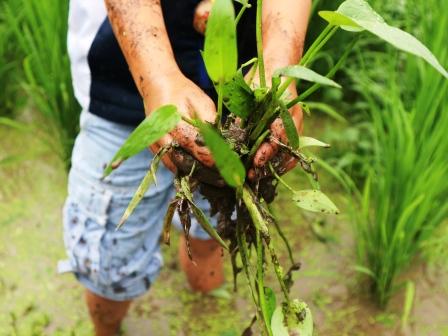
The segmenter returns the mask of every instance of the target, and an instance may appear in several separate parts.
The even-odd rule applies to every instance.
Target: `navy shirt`
[[[138,125],[145,117],[142,99],[136,87],[123,54],[114,35],[104,7],[91,0],[71,0],[70,9],[68,46],[71,62],[75,93],[83,108],[101,117],[111,121],[132,125]],[[195,0],[165,0],[161,2],[167,30],[178,65],[183,73],[213,97],[213,89],[206,75],[204,65],[200,54],[203,44],[203,36],[196,32],[193,27],[194,11],[199,1]],[[255,39],[255,8],[251,8],[239,23],[238,32],[240,64],[255,56],[256,52]],[[85,40],[92,40],[86,48]],[[236,10],[240,9],[238,4]]]

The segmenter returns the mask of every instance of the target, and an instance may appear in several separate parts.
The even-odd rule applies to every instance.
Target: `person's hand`
[[[209,122],[214,122],[216,117],[216,108],[213,102],[199,87],[177,70],[173,70],[172,72],[164,74],[162,78],[158,78],[144,86],[143,94],[145,106],[145,110],[150,113],[161,106],[168,104],[175,105],[178,109],[179,113],[189,118],[197,118]],[[167,134],[156,143],[150,146],[151,150],[156,153],[163,146],[168,145],[175,141],[184,149],[200,162],[207,167],[213,167],[214,161],[209,150],[203,144],[198,141],[198,132],[195,128],[184,121],[181,121],[174,130]],[[163,163],[172,171],[176,173],[179,162],[172,162],[181,159],[178,155],[173,158],[166,154],[163,158]]]
[[[256,178],[256,169],[264,167],[270,160],[276,156],[279,150],[279,144],[274,140],[270,139],[261,144],[254,157],[253,162],[253,166],[248,173],[248,177],[252,180]],[[271,137],[285,144],[288,144],[288,139],[281,118],[276,118],[270,127],[271,133]],[[303,128],[303,113],[300,105],[296,105],[289,110],[296,127],[299,133],[301,133]],[[282,163],[278,170],[285,173],[295,167],[298,161],[293,157],[289,155],[284,155],[282,158]],[[295,82],[288,87],[288,89],[285,93],[289,101],[297,97],[297,92]],[[272,74],[275,69],[270,72],[268,67],[266,73],[267,74],[266,79],[268,85],[272,84],[271,83]],[[259,77],[257,72],[252,81],[252,85],[257,86],[259,85]]]

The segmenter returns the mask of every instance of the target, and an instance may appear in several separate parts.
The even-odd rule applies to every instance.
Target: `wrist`
[[[155,95],[155,92],[160,92],[169,91],[169,87],[181,80],[184,76],[176,64],[168,68],[159,69],[155,72],[149,72],[145,75],[141,75],[138,80],[139,85],[139,89],[142,97],[145,100]]]

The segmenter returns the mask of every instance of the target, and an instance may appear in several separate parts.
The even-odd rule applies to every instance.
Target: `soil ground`
[[[12,158],[0,165],[0,335],[36,336],[41,335],[90,335],[92,331],[83,303],[82,290],[71,275],[56,275],[56,262],[65,257],[62,240],[61,209],[66,193],[66,177],[63,165],[38,142],[30,136],[0,128],[0,162],[13,152],[24,156]],[[348,216],[326,217],[304,214],[289,201],[289,195],[282,188],[274,208],[280,224],[291,241],[296,259],[302,262],[302,269],[295,274],[295,284],[291,292],[311,306],[316,327],[316,335],[334,336],[353,335],[389,335],[448,336],[448,278],[447,273],[418,260],[406,274],[406,278],[416,283],[416,295],[408,325],[401,327],[404,297],[402,289],[398,291],[387,310],[381,310],[376,307],[358,284],[357,275],[353,268],[355,262],[352,232]],[[222,336],[239,335],[250,320],[253,310],[243,277],[239,278],[239,292],[232,294],[230,267],[227,276],[229,286],[212,296],[194,294],[189,289],[176,261],[176,247],[173,243],[171,248],[164,248],[165,268],[149,293],[135,302],[124,324],[123,335],[174,335],[178,336],[199,335]],[[343,210],[348,206],[337,186],[324,176],[325,189]],[[287,176],[294,186],[303,184],[305,180],[297,172]],[[287,262],[285,250],[277,236],[277,241],[283,261]],[[318,235],[312,227],[321,229]],[[316,226],[317,221],[325,225]]]

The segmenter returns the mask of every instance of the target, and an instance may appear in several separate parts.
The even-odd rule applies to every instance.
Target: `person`
[[[190,0],[107,0],[103,1],[70,0],[68,46],[75,94],[82,108],[79,133],[74,147],[68,185],[68,196],[63,209],[64,237],[68,260],[59,263],[60,271],[73,272],[78,280],[86,289],[86,302],[97,336],[115,335],[133,299],[144,294],[155,280],[162,265],[159,243],[164,213],[173,194],[173,177],[176,167],[168,154],[163,158],[164,166],[157,171],[158,186],[150,188],[133,214],[120,230],[114,229],[147,170],[153,156],[150,151],[144,151],[126,161],[106,179],[102,179],[103,169],[136,126],[152,111],[165,104],[175,104],[182,114],[211,122],[215,120],[216,108],[212,98],[212,86],[207,78],[199,51],[203,43],[203,36],[193,28],[193,22],[200,20],[208,1]],[[310,0],[265,0],[262,10],[264,54],[268,79],[277,68],[297,63],[301,57],[310,9]],[[185,238],[181,238],[179,246],[180,264],[193,290],[206,293],[220,286],[224,280],[221,251],[218,244],[207,235],[193,219],[191,233],[191,247],[195,265],[188,259],[185,249]],[[181,121],[175,129],[150,147],[153,151],[175,140],[205,166],[213,167],[213,159],[206,147],[199,146],[195,141],[196,129]],[[238,26],[240,61],[246,61],[255,55],[255,4],[243,17]],[[254,160],[254,167],[261,167],[276,154],[276,143],[266,142],[260,146]],[[280,121],[276,120],[272,125],[272,133],[285,141],[285,132]],[[297,127],[301,129],[302,111],[297,107],[290,110]],[[210,211],[206,202],[196,195],[198,203],[205,212]],[[294,96],[298,94],[292,84],[289,93]],[[291,159],[287,164],[293,166]]]

